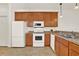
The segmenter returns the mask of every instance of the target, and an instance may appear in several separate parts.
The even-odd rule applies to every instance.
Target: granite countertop
[[[76,44],[79,45],[79,36],[78,36],[74,38],[69,38],[62,36],[64,35],[59,35],[61,34],[57,32],[56,33],[55,35],[65,39],[66,40],[67,40]],[[69,34],[69,32],[66,33]],[[75,34],[77,34],[76,32]]]

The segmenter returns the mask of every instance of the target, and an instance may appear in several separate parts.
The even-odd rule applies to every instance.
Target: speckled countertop
[[[49,31],[45,31],[42,33],[49,32],[54,35],[58,36],[65,39],[66,40],[67,40],[76,44],[79,45],[79,33],[78,32],[74,32],[76,36],[77,34],[77,37],[73,38],[68,38],[63,36],[63,35],[68,34],[72,33],[71,32],[61,31],[55,31],[53,32]],[[62,35],[60,33],[59,32],[65,33]],[[34,33],[33,31],[29,31],[29,32]]]
[[[55,35],[59,37],[64,38],[64,39],[74,43],[78,45],[79,45],[79,36],[78,36],[75,38],[69,38],[65,37],[62,35],[60,35],[57,31]],[[77,34],[76,32],[75,34]],[[68,32],[67,33],[68,35]]]

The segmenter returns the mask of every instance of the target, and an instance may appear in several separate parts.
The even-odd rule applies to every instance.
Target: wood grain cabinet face
[[[44,16],[43,13],[39,12],[35,12],[34,11],[33,16],[34,21],[43,21],[44,20],[43,17]]]
[[[55,36],[55,51],[57,56],[58,55],[58,56],[68,56],[68,46],[67,45],[68,45],[68,43],[67,44],[64,44],[66,42],[66,40],[64,40],[63,38],[57,36]],[[67,41],[68,42],[68,41]]]
[[[44,13],[44,26],[46,27],[50,27],[51,17],[50,18],[50,13]]]
[[[77,45],[71,42],[69,42],[69,56],[79,56],[79,45]]]
[[[15,20],[18,21],[27,21],[28,22],[28,26],[32,27],[33,25],[33,21],[44,21],[45,28],[46,27],[57,27],[58,25],[58,12],[15,12]]]
[[[55,49],[56,55],[61,56],[79,56],[79,45],[76,44],[66,40],[60,37],[56,36],[55,37]]]
[[[79,53],[76,52],[71,49],[69,51],[69,56],[79,56]]]
[[[56,41],[55,39],[55,52],[58,57],[60,54],[60,42],[57,40],[59,40],[58,37],[55,37]]]
[[[52,13],[50,13],[50,22],[51,20],[50,25],[52,27],[57,27],[58,25],[58,13],[56,12]]]
[[[26,14],[26,11],[23,15],[23,17],[25,20],[23,21],[27,21],[27,26],[32,27],[33,25],[33,14],[31,12],[27,12]]]
[[[23,17],[23,13],[21,12],[15,12],[15,21],[20,21],[24,20]]]
[[[48,46],[49,48],[50,44],[50,32],[46,32],[48,33],[45,33],[45,44],[44,42],[45,46]]]
[[[32,37],[32,33],[26,33],[26,46],[32,46],[33,42]]]
[[[60,56],[68,56],[68,47],[60,43]]]

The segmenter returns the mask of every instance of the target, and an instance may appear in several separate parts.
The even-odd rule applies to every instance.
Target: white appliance
[[[44,21],[34,21],[33,23],[33,27],[38,28],[44,27]]]
[[[14,21],[16,22],[12,22],[12,47],[24,47],[25,45],[25,40],[24,27],[24,22],[22,21]]]
[[[34,29],[33,38],[33,47],[44,47],[44,22],[42,21],[34,21],[33,25]]]
[[[33,31],[35,32],[44,33],[44,28],[34,28]]]
[[[55,35],[51,34],[51,38],[50,45],[53,51],[55,51]]]
[[[44,47],[44,33],[33,33],[33,47]]]

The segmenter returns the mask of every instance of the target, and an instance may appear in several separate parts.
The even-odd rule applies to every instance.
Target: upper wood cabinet
[[[33,15],[34,22],[35,21],[44,21],[43,15],[44,17],[43,13],[38,12],[34,12]]]
[[[15,19],[16,21],[20,21],[24,20],[23,17],[23,13],[21,12],[15,12]]]
[[[46,27],[50,27],[51,26],[50,22],[51,24],[51,17],[50,13],[44,13],[44,17],[43,15],[44,19],[44,26]]]
[[[52,13],[50,13],[50,19],[51,17],[50,22],[50,26],[53,27],[57,27],[58,25],[58,13],[56,12]]]
[[[18,21],[27,21],[28,25],[29,26],[33,26],[33,21],[44,21],[44,26],[47,27],[57,27],[58,25],[58,12],[15,12],[15,20]]]
[[[29,12],[26,13],[25,11],[23,15],[24,21],[27,21],[27,25],[31,27],[33,26],[33,13]]]

